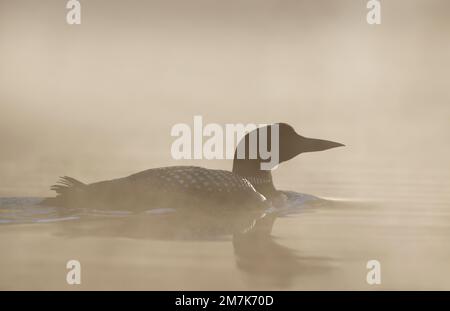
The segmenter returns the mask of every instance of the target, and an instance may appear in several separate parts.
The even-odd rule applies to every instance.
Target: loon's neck
[[[271,199],[276,196],[278,192],[274,186],[272,178],[271,170],[261,170],[260,165],[260,161],[256,160],[242,159],[235,159],[233,162],[233,167],[232,172],[242,177],[247,179],[254,187],[257,191],[263,195],[268,199]]]

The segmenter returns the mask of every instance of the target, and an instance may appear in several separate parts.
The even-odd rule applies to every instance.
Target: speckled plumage
[[[166,207],[181,207],[187,205],[200,208],[212,204],[226,206],[248,205],[255,208],[266,207],[266,198],[256,190],[248,180],[229,171],[221,170],[215,170],[192,166],[174,166],[150,169],[122,178],[99,182],[86,185],[69,177],[62,177],[59,185],[55,185],[52,189],[58,192],[55,203],[67,206],[91,206],[102,209],[146,209]]]
[[[256,191],[252,185],[248,180],[237,175],[229,171],[221,170],[215,170],[192,166],[175,166],[171,167],[166,167],[151,169],[129,176],[130,181],[137,183],[144,182],[148,182],[151,186],[159,188],[163,191],[172,191],[176,190],[183,191],[190,191],[216,194],[216,193],[251,192]]]

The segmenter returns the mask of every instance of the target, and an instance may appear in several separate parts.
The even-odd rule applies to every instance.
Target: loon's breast
[[[194,166],[174,166],[170,167],[155,168],[147,170],[122,178],[89,184],[76,195],[84,205],[93,203],[98,208],[113,208],[144,209],[166,207],[182,207],[186,205],[197,207],[214,205],[233,206],[240,207],[244,205],[249,205],[255,207],[260,207],[265,204],[266,198],[256,190],[248,180],[229,171],[208,169]]]

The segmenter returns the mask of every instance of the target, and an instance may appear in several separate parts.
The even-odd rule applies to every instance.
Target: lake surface
[[[386,171],[387,181],[379,182],[380,170],[373,170],[370,175],[374,177],[371,185],[361,184],[361,175],[354,181],[355,175],[347,174],[345,183],[308,186],[322,193],[368,192],[382,194],[379,199],[347,199],[343,197],[329,197],[324,199],[292,192],[289,200],[290,208],[283,217],[277,218],[270,238],[234,237],[230,234],[201,234],[185,231],[168,236],[164,234],[164,213],[134,215],[126,212],[79,212],[62,215],[56,209],[37,206],[40,198],[1,198],[0,245],[2,252],[0,270],[0,289],[121,289],[176,290],[271,289],[280,290],[345,289],[379,290],[384,289],[450,289],[448,262],[450,258],[450,218],[447,176],[435,172],[434,179],[426,179],[424,173],[418,178]],[[66,262],[71,259],[79,260],[82,268],[82,285],[70,286],[66,283]],[[369,286],[366,281],[367,262],[373,259],[380,261],[382,284]]]

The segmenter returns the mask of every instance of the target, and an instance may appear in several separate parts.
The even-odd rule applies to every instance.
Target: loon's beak
[[[302,151],[300,152],[312,152],[321,151],[329,149],[338,147],[345,146],[344,144],[326,140],[309,138],[305,137],[302,137]]]

